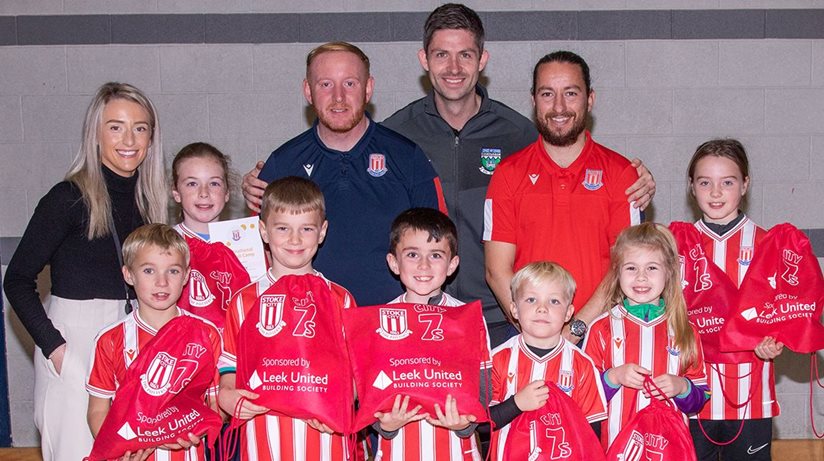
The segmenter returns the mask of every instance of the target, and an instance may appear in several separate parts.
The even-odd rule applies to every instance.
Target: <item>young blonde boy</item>
[[[572,301],[576,286],[572,276],[559,265],[551,262],[535,262],[525,266],[514,275],[510,287],[512,297],[511,312],[520,325],[521,333],[494,349],[492,357],[492,402],[490,412],[495,428],[492,436],[491,451],[494,459],[502,459],[506,443],[529,444],[529,440],[513,440],[509,433],[509,425],[520,413],[541,408],[548,400],[549,386],[554,384],[576,402],[589,422],[594,423],[607,418],[605,396],[600,377],[591,359],[561,335],[565,323],[569,321],[574,311]]]
[[[184,239],[172,228],[163,224],[148,224],[137,229],[128,236],[123,245],[123,276],[126,282],[134,287],[137,298],[137,308],[123,319],[101,331],[96,338],[86,390],[90,394],[87,417],[92,434],[96,437],[109,411],[117,389],[124,382],[127,370],[137,357],[140,351],[157,333],[164,325],[177,316],[185,315],[202,320],[208,328],[212,351],[216,364],[221,354],[221,339],[216,327],[207,321],[180,309],[176,305],[189,274],[189,249]],[[172,461],[181,461],[193,459],[204,459],[204,444],[200,443],[200,438],[190,433],[187,439],[180,439],[175,443],[127,454],[126,460],[160,459]],[[206,396],[214,406],[216,401],[218,381],[218,375],[215,369],[215,378]]]
[[[457,231],[453,222],[442,212],[428,208],[412,208],[400,214],[393,222],[390,233],[390,245],[387,262],[392,272],[398,275],[406,291],[389,303],[415,303],[445,306],[460,306],[464,304],[442,290],[445,280],[454,273],[459,263],[457,252]],[[398,394],[395,399],[393,409],[386,413],[376,413],[377,422],[373,426],[379,434],[375,460],[410,461],[425,461],[481,459],[474,434],[476,425],[472,416],[461,415],[453,397],[448,395],[442,410],[436,403],[436,415],[420,413],[421,407],[409,408],[409,397]],[[486,395],[486,384],[490,362],[487,354],[482,365],[481,395]]]
[[[236,387],[238,332],[248,312],[260,297],[280,276],[313,274],[323,278],[312,266],[312,260],[326,235],[328,224],[325,217],[325,204],[323,194],[314,182],[296,177],[286,177],[273,182],[265,189],[260,217],[260,234],[272,254],[271,267],[265,275],[239,291],[231,299],[224,332],[225,348],[219,365],[221,375],[220,382],[219,405],[227,413],[243,420],[251,420],[241,428],[240,460],[346,460],[347,447],[341,434],[335,434],[322,422],[315,420],[303,420],[267,414],[268,409],[253,402],[259,394]],[[355,307],[354,299],[346,289],[324,278],[331,289],[333,299],[340,308]]]

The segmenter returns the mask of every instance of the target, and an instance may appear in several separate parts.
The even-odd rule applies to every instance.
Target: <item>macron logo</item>
[[[538,179],[539,175],[540,174],[530,174],[529,177],[532,184],[535,185]]]
[[[304,164],[303,167],[307,175],[307,176],[311,177],[313,171],[314,165],[312,164]]]
[[[126,440],[131,440],[137,437],[137,434],[133,431],[128,422],[126,422],[116,433]]]
[[[373,383],[373,387],[377,388],[381,390],[384,390],[390,386],[393,382],[382,370],[378,375]]]

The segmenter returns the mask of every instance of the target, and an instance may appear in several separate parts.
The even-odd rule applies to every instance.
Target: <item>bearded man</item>
[[[609,266],[611,247],[622,229],[641,222],[641,211],[626,200],[625,191],[639,178],[636,170],[625,157],[593,141],[586,128],[588,115],[595,101],[595,93],[590,84],[589,67],[582,57],[568,51],[556,51],[541,58],[534,68],[532,94],[536,125],[541,136],[536,142],[505,159],[497,166],[487,191],[484,213],[484,242],[486,278],[501,306],[511,306],[510,282],[514,272],[530,262],[546,260],[558,262],[573,275],[577,285],[574,301],[575,316],[566,329],[566,336],[576,344],[584,335],[588,325],[598,316],[606,300],[602,289],[597,290]]]
[[[329,223],[328,232],[313,265],[326,276],[350,290],[359,305],[383,304],[403,290],[386,266],[389,233],[392,221],[400,212],[413,207],[436,208],[446,212],[440,181],[428,159],[417,145],[400,135],[372,121],[364,109],[372,96],[374,83],[369,70],[369,59],[357,46],[343,42],[332,42],[317,47],[308,54],[306,76],[303,85],[304,96],[317,114],[317,119],[311,128],[284,144],[271,154],[259,174],[261,188],[253,185],[258,191],[250,196],[262,196],[262,185],[286,176],[297,176],[310,179],[319,185],[325,197],[326,217]],[[300,236],[293,236],[295,251],[300,251]]]

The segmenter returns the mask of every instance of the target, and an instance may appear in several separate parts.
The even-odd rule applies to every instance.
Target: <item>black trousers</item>
[[[761,461],[771,461],[772,418],[744,420],[740,435],[731,443],[727,445],[717,445],[708,439],[699,426],[698,420],[690,418],[690,430],[695,446],[698,461]],[[700,423],[707,435],[717,442],[726,442],[734,438],[742,424],[742,420],[701,420]]]

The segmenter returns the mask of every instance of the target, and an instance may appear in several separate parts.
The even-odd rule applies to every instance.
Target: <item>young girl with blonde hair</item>
[[[607,278],[612,307],[596,319],[587,336],[584,348],[601,373],[608,404],[608,418],[602,424],[601,438],[605,448],[611,443],[626,422],[653,399],[671,398],[679,409],[686,414],[696,413],[707,399],[703,354],[696,329],[689,323],[680,283],[680,270],[678,254],[673,236],[665,227],[653,223],[645,223],[623,230],[611,252],[611,265]],[[642,389],[645,376],[650,377],[663,394],[655,390],[651,395]]]

